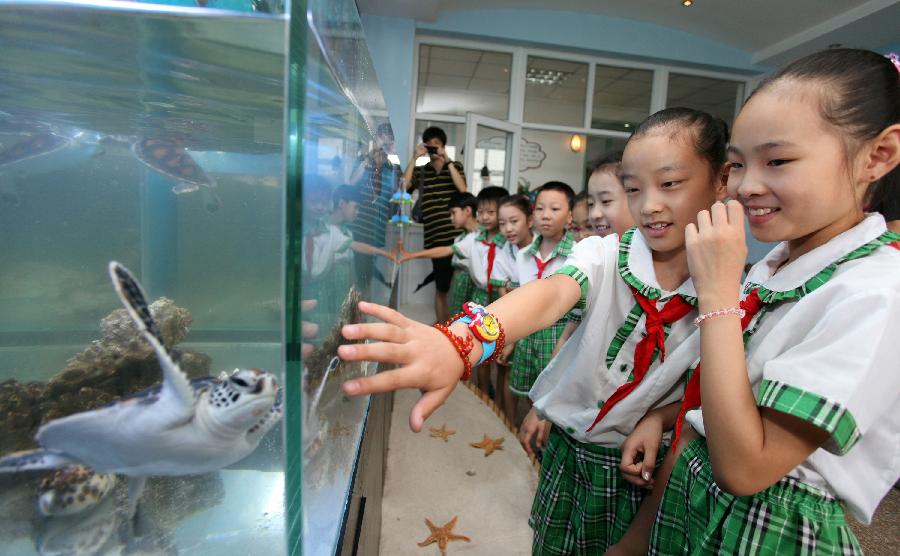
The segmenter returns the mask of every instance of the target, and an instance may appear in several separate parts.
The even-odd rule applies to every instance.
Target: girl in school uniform
[[[845,519],[844,508],[868,524],[878,504],[900,477],[900,375],[897,371],[896,346],[900,344],[900,250],[896,249],[900,235],[887,230],[883,215],[862,210],[869,187],[897,193],[900,156],[900,72],[888,59],[868,51],[835,48],[799,59],[763,82],[746,103],[736,120],[729,152],[728,192],[734,200],[702,212],[686,231],[688,258],[699,301],[700,363],[691,376],[682,410],[687,411],[684,423],[702,436],[688,443],[674,464],[651,535],[650,554],[861,554],[860,548]],[[744,220],[757,240],[781,243],[739,282],[745,255]]]
[[[638,226],[619,238],[614,235],[589,238],[576,245],[566,263],[554,274],[521,286],[487,307],[488,316],[474,309],[471,324],[462,319],[445,327],[426,327],[382,306],[362,302],[360,309],[386,322],[344,327],[345,338],[382,340],[378,343],[340,346],[339,353],[344,359],[386,361],[400,365],[398,369],[345,383],[344,392],[353,395],[404,388],[420,388],[424,394],[411,411],[410,425],[414,432],[451,393],[457,380],[483,359],[496,352],[501,338],[510,343],[555,323],[575,306],[584,307],[584,323],[540,376],[531,391],[537,412],[554,422],[530,521],[535,530],[534,554],[598,554],[619,538],[637,507],[642,492],[624,481],[618,472],[619,444],[648,410],[681,398],[684,370],[696,357],[698,347],[681,345],[693,330],[696,296],[689,279],[683,231],[699,212],[724,196],[726,125],[703,112],[674,107],[653,115],[638,127],[626,146],[622,167],[629,207]],[[658,373],[660,360],[679,362],[669,374]],[[484,334],[500,328],[502,335]]]
[[[534,236],[533,230],[532,203],[530,198],[521,194],[515,194],[501,200],[498,213],[500,229],[507,241],[502,248],[507,254],[502,260],[504,264],[509,264],[509,268],[502,270],[506,276],[511,276],[515,273],[514,266],[518,252],[528,247],[533,242]],[[502,406],[508,419],[515,424],[517,417],[517,399],[509,388],[509,356],[512,352],[510,348],[497,357],[499,392],[503,399]],[[505,295],[509,290],[509,284],[501,290],[501,295]]]

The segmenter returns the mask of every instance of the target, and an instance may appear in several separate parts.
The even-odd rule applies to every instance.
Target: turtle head
[[[263,417],[273,407],[279,389],[274,375],[258,369],[236,369],[227,375],[220,375],[219,380],[209,392],[209,414],[213,419],[230,428],[249,429]]]

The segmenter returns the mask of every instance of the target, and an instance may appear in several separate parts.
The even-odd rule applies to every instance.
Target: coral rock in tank
[[[332,327],[324,341],[305,359],[304,364],[306,368],[306,388],[308,393],[319,388],[322,380],[333,373],[337,375],[327,380],[341,378],[341,382],[359,375],[361,366],[360,362],[347,362],[341,361],[336,365],[331,362],[336,357],[337,347],[344,343],[349,343],[341,336],[341,330],[344,325],[358,323],[362,320],[358,305],[361,300],[361,295],[358,289],[352,287],[342,303],[340,315],[337,321]]]
[[[92,342],[87,348],[70,359],[62,370],[45,383],[37,382],[26,383],[10,380],[0,383],[0,444],[4,453],[35,447],[34,434],[41,425],[58,418],[103,406],[121,397],[146,388],[159,381],[160,369],[152,347],[142,338],[124,309],[117,309],[101,320],[102,337]],[[167,346],[174,346],[184,340],[193,321],[189,310],[177,306],[172,300],[162,297],[149,306],[151,314],[159,325],[161,334]],[[174,350],[176,359],[189,378],[209,375],[210,357],[202,353]]]

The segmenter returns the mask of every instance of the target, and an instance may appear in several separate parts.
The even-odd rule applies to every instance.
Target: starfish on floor
[[[456,430],[448,430],[445,423],[439,428],[430,428],[430,436],[434,438],[442,438],[445,442],[449,442],[449,436],[455,434]]]
[[[470,443],[470,447],[479,448],[486,450],[484,456],[486,457],[492,454],[496,450],[502,450],[502,444],[505,438],[501,437],[496,439],[489,438],[487,434],[484,434],[483,439],[479,442],[475,443],[475,442]]]
[[[462,541],[471,542],[471,539],[465,536],[454,534],[452,530],[456,524],[458,516],[454,516],[449,522],[439,528],[426,517],[425,522],[431,531],[430,536],[421,542],[417,543],[419,547],[424,547],[437,542],[442,556],[446,556],[446,549],[449,541]]]

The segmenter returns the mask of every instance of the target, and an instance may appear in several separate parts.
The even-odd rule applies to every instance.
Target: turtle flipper
[[[11,473],[25,471],[50,470],[81,463],[69,457],[60,452],[49,450],[37,449],[35,450],[15,452],[0,458],[0,473]]]
[[[128,270],[113,260],[109,265],[109,272],[115,288],[127,311],[143,335],[154,349],[163,372],[163,382],[160,401],[170,401],[179,418],[187,418],[193,414],[194,404],[194,393],[188,378],[173,359],[163,340],[157,324],[153,319],[141,287]]]

